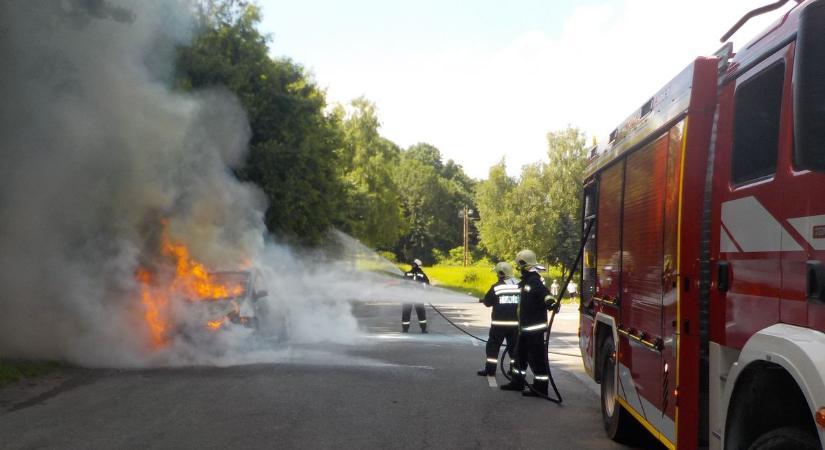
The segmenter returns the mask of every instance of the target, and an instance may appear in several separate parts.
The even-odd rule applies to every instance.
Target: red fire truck
[[[825,0],[789,1],[796,4],[771,27],[735,54],[730,42],[713,56],[698,58],[617,128],[607,144],[593,149],[586,176],[583,214],[586,233],[581,271],[580,345],[586,371],[600,384],[603,422],[610,438],[619,439],[643,426],[669,449],[722,448],[727,449],[822,448],[825,443]],[[738,25],[757,14],[777,9],[789,0],[750,12]]]

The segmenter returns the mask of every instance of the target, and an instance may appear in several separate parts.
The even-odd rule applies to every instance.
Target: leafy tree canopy
[[[204,0],[196,3],[199,34],[189,46],[179,49],[177,65],[177,83],[180,89],[190,90],[221,86],[228,89],[238,96],[247,112],[252,134],[247,162],[236,173],[240,179],[253,182],[263,190],[269,201],[266,223],[270,231],[303,243],[317,243],[330,227],[340,224],[344,187],[335,170],[338,164],[341,136],[334,117],[325,115],[326,102],[324,93],[301,66],[288,59],[271,59],[268,54],[268,37],[259,32],[260,10],[254,3],[236,0]]]
[[[511,260],[517,251],[524,248],[531,248],[547,263],[560,265],[563,271],[569,270],[578,250],[581,223],[580,212],[583,173],[587,163],[584,134],[576,128],[569,127],[557,132],[548,133],[548,161],[525,165],[517,179],[507,176],[504,161],[490,168],[489,179],[478,185],[476,198],[481,216],[479,227],[482,245],[492,255],[501,260]]]

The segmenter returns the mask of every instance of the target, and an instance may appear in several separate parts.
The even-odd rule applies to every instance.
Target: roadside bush
[[[431,252],[432,257],[435,262],[435,265],[448,265],[446,261],[449,259],[449,256],[444,252],[437,248],[434,248]]]
[[[490,261],[487,257],[483,257],[474,261],[471,266],[478,268],[483,269],[493,270],[492,269],[495,265],[494,263]]]
[[[475,284],[479,279],[479,277],[477,271],[473,270],[474,271],[469,271],[464,274],[463,281],[466,284]]]
[[[0,386],[17,382],[24,379],[33,378],[51,373],[60,369],[62,365],[53,361],[37,361],[15,360],[0,359]]]
[[[433,253],[437,265],[455,267],[464,265],[464,252],[463,245],[452,249],[446,254],[438,250],[434,250]],[[468,255],[468,265],[474,265],[472,254]]]
[[[388,251],[381,251],[377,253],[379,256],[388,261],[394,263],[398,263],[395,253]]]

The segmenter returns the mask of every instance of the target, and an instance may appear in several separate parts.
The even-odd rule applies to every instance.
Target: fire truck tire
[[[604,427],[609,438],[618,442],[626,442],[632,438],[636,429],[633,417],[619,404],[617,396],[617,387],[615,383],[617,364],[614,344],[612,338],[608,338],[602,345],[600,353],[602,371],[600,388],[601,398],[601,409]]]
[[[817,436],[798,427],[788,426],[772,430],[760,436],[749,448],[749,450],[820,450],[821,448]]]

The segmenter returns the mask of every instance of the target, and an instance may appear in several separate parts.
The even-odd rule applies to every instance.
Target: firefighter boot
[[[403,325],[402,326],[402,332],[404,333],[408,333],[409,329],[409,324],[405,324]]]
[[[547,397],[548,393],[548,380],[535,380],[532,386],[532,389],[527,390],[522,392],[522,395],[526,397]]]
[[[495,363],[486,362],[485,367],[480,370],[477,371],[477,375],[482,376],[495,376],[496,367]]]
[[[500,386],[501,391],[502,390],[509,391],[523,391],[524,387],[524,385],[522,381],[513,379],[508,383]]]
[[[421,333],[426,334],[428,334],[427,327],[427,325],[426,324],[422,324],[420,325],[421,329]]]

